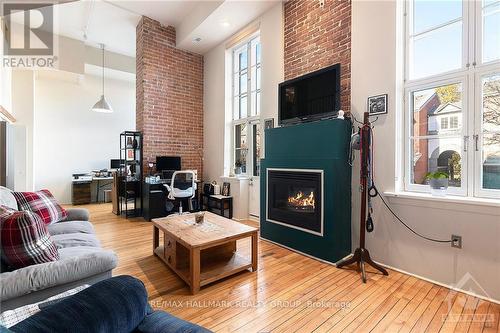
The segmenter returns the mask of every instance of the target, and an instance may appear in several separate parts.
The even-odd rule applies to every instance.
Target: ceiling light
[[[102,94],[100,98],[94,106],[93,105],[92,111],[96,112],[105,113],[112,113],[113,111],[112,107],[110,106],[105,97],[104,92],[104,69],[105,65],[104,60],[104,44],[101,44],[102,54]]]
[[[197,43],[201,41],[202,39],[199,37],[195,37],[194,39],[193,37],[193,42]]]
[[[227,21],[224,21],[220,23],[221,26],[225,28],[230,27],[231,24]]]

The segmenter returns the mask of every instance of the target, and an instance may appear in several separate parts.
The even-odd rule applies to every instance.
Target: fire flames
[[[289,205],[299,208],[310,208],[314,209],[315,207],[315,202],[314,193],[312,190],[309,195],[304,194],[301,190],[294,196],[292,196],[288,197],[288,201]]]

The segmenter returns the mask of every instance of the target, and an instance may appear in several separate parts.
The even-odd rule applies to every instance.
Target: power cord
[[[423,235],[419,233],[414,230],[403,221],[393,210],[388,204],[383,196],[379,192],[376,187],[374,181],[374,165],[372,157],[373,152],[374,136],[373,129],[374,128],[370,127],[370,140],[371,150],[370,148],[371,153],[369,156],[369,163],[370,167],[369,172],[370,183],[369,181],[368,196],[371,198],[379,197],[385,206],[398,221],[402,224],[410,231],[417,236],[426,240],[438,243],[452,243],[454,240],[444,240],[431,238]],[[371,228],[373,231],[373,221]]]
[[[383,196],[379,193],[374,184],[373,184],[369,191],[368,195],[373,198],[377,196],[379,197],[385,206],[398,221],[414,234],[426,240],[439,243],[451,243],[454,241],[452,240],[445,240],[435,239],[428,237],[425,236],[419,233],[414,230],[403,221],[392,209],[388,204]],[[376,191],[373,194],[372,191]]]

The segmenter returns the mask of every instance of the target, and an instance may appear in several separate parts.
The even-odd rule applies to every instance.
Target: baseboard
[[[411,273],[401,269],[376,261],[374,261],[378,264],[384,267],[404,274],[415,277],[422,280],[447,288],[451,290],[457,291],[483,300],[498,304],[500,304],[500,300],[498,300],[488,297],[480,295],[477,294],[470,291],[467,291],[450,285],[433,280],[416,274]]]
[[[495,299],[479,295],[470,291],[468,291],[449,285],[415,274],[385,264],[377,261],[374,261],[378,264],[384,267],[407,275],[412,276],[425,281],[456,291],[487,301],[498,304],[500,305],[500,301]],[[263,240],[297,253],[305,256],[336,267],[336,263],[332,263],[328,261],[310,255],[289,247],[263,237],[259,235],[259,238]],[[342,259],[342,260],[351,256],[351,254]]]
[[[256,221],[256,222],[260,222],[260,217],[252,215],[249,215],[249,220]]]
[[[297,253],[305,256],[319,261],[336,267],[336,263],[333,263],[320,258],[318,258],[308,254],[289,247],[271,240],[265,238],[261,236],[258,237],[263,240],[271,243]]]

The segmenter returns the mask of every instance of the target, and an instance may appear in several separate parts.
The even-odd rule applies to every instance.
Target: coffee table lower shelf
[[[200,265],[199,286],[201,287],[216,281],[232,275],[252,268],[252,259],[247,257],[236,252],[231,255],[212,256],[212,257],[200,260]],[[177,254],[177,258],[173,259],[165,256],[165,250],[163,245],[159,245],[154,251],[155,255],[157,256],[182,279],[189,285],[192,286],[192,282],[190,276],[190,261],[189,256],[180,259]]]

